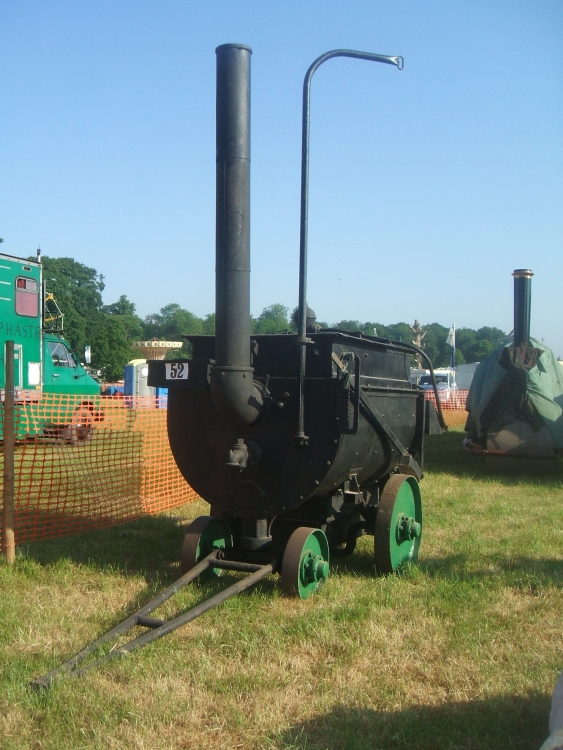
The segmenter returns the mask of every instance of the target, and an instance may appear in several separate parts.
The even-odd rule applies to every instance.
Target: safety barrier
[[[169,447],[166,426],[166,399],[151,397],[133,398],[44,394],[40,400],[16,404],[15,494],[15,544],[74,534],[115,525],[177,507],[195,499],[197,494],[185,481],[176,466]],[[463,425],[466,419],[465,404],[467,390],[446,392],[440,400],[447,425]],[[3,410],[0,410],[0,437],[3,437]],[[0,469],[3,473],[3,445],[0,449]],[[426,392],[426,399],[435,402],[434,392]],[[0,549],[3,549],[2,530],[0,526]]]
[[[43,394],[40,400],[16,405],[15,493],[15,534],[16,544],[79,533],[111,526],[179,506],[196,498],[196,493],[185,481],[176,466],[167,439],[165,400],[151,397],[133,398]],[[0,410],[0,427],[3,435],[3,410]],[[3,446],[0,455],[0,470],[3,470]],[[0,528],[0,547],[4,544]]]
[[[466,423],[467,415],[465,408],[468,390],[464,389],[445,389],[439,391],[440,402],[444,418],[448,426],[462,426]],[[433,390],[426,392],[426,399],[436,404],[436,399]]]

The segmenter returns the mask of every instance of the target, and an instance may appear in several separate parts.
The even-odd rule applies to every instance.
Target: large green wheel
[[[299,527],[292,533],[284,552],[281,571],[281,579],[283,590],[287,595],[304,599],[308,598],[327,579],[329,572],[329,547],[327,538],[322,530],[305,527]]]
[[[376,571],[380,574],[394,573],[404,562],[417,559],[421,540],[422,524],[422,507],[420,490],[416,478],[402,474],[397,474],[390,477],[385,486],[381,495],[376,517],[374,538]]]
[[[232,537],[229,527],[224,521],[210,516],[200,516],[191,523],[187,530],[183,541],[181,557],[181,568],[182,576],[215,549],[227,549],[233,546]],[[204,579],[220,575],[222,571],[218,569],[210,568],[200,577]]]

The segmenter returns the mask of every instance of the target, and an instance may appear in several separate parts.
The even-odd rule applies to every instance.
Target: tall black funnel
[[[217,47],[216,151],[216,318],[215,365],[211,372],[212,400],[218,412],[229,421],[242,424],[249,424],[256,420],[262,408],[261,388],[253,382],[253,370],[250,366],[250,70],[251,48],[241,44],[225,44]]]
[[[244,45],[226,44],[217,47],[216,139],[216,363],[220,365],[249,367],[250,363],[250,65],[251,49]]]
[[[531,301],[531,279],[533,275],[532,271],[528,269],[517,269],[513,272],[514,282],[514,345],[518,347],[524,347],[529,345],[530,341]]]

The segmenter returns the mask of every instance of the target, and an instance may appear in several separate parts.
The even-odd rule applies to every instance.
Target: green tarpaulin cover
[[[536,431],[545,424],[552,435],[556,448],[563,448],[563,368],[556,359],[551,350],[532,339],[532,346],[521,349],[503,344],[490,353],[476,369],[465,407],[469,413],[466,428],[470,439],[476,439],[518,419],[527,420]]]

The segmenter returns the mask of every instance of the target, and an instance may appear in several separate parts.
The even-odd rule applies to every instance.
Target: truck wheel
[[[67,427],[65,431],[65,438],[71,445],[79,445],[87,443],[91,440],[93,433],[93,416],[87,407],[78,407],[74,413],[71,422]]]

